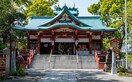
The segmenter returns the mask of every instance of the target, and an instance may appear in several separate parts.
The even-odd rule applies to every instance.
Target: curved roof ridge
[[[13,27],[13,29],[18,30],[29,31],[33,31],[46,30],[50,30],[57,27],[64,26],[68,26],[69,28],[69,25],[72,29],[73,28],[80,30],[91,31],[103,32],[112,31],[116,31],[119,29],[115,28],[107,28],[106,26],[98,28],[94,27],[90,28],[92,27],[81,27],[73,23],[56,23],[50,26],[38,27],[31,28],[26,26],[21,27],[23,26],[17,26]]]
[[[52,25],[47,28],[48,30],[51,29],[62,26],[68,26],[69,28],[69,26],[79,30],[86,30],[86,29],[89,30],[91,28],[89,27],[85,27],[85,29],[82,29],[83,28],[73,23],[56,23]],[[45,27],[39,27],[39,29],[45,29]]]
[[[30,19],[38,19],[49,18],[53,18],[55,16],[31,16]]]
[[[79,16],[76,18],[102,18],[99,16]]]
[[[83,24],[85,26],[91,26],[89,25],[88,25],[79,20],[79,19],[69,12],[68,8],[66,7],[68,6],[64,6],[62,11],[49,21],[46,23],[39,26],[45,26],[54,21],[65,13],[69,15],[67,16],[69,16],[73,19],[79,23]]]

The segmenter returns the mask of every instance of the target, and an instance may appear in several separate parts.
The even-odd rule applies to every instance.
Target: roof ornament
[[[73,8],[75,8],[75,3],[73,3]]]
[[[59,1],[58,3],[58,8],[60,8]]]
[[[67,7],[65,2],[64,8],[65,7]]]
[[[64,4],[63,8],[69,8],[66,6],[66,2],[65,5]]]
[[[58,1],[58,5],[55,6],[55,10],[58,11],[62,10],[61,9],[60,4],[59,6],[59,2]]]
[[[66,6],[66,2],[65,5],[63,6]]]

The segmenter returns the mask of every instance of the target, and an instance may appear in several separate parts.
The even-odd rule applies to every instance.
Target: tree
[[[14,31],[11,31],[11,28],[15,25],[15,21],[18,21],[26,19],[25,18],[25,17],[21,12],[17,11],[17,9],[14,5],[13,3],[15,3],[11,1],[13,0],[1,0],[0,7],[0,12],[1,10],[0,17],[0,26],[1,30],[0,28],[0,34],[1,36],[0,37],[3,38],[3,42],[1,43],[5,44],[9,42],[10,36],[11,35],[14,40],[16,37],[16,35]]]
[[[28,17],[32,15],[36,15],[40,16],[45,15],[53,15],[53,10],[52,12],[51,6],[57,2],[59,0],[0,0],[1,1],[0,4],[0,12],[1,10],[0,17],[0,37],[3,38],[3,42],[1,43],[8,43],[8,42],[10,38],[10,34],[12,37],[12,39],[16,39],[18,37],[19,42],[22,43],[23,39],[25,43],[24,36],[25,38],[25,33],[18,31],[10,31],[13,26],[15,26],[16,22],[17,22],[18,25],[18,21],[20,25],[23,25],[23,23],[21,22],[25,21],[26,17],[25,16],[26,15]],[[24,14],[22,13],[25,13],[25,15]],[[37,10],[37,14],[36,12]]]
[[[12,56],[16,54],[12,54],[12,48],[13,50],[12,45],[12,43],[11,45],[12,40],[16,39],[17,37],[15,33],[17,33],[11,29],[14,25],[15,27],[15,22],[18,21],[23,20],[25,18],[23,14],[19,11],[17,9],[15,5],[13,0],[1,0],[0,3],[0,12],[1,10],[0,17],[0,29],[1,27],[0,31],[0,34],[3,39],[3,42],[0,42],[0,51],[2,51],[5,46],[4,44],[9,44],[10,46],[10,57],[9,61],[11,62],[9,67],[10,67],[11,70],[9,70],[14,72],[15,71],[15,67],[13,63],[15,63],[15,55],[14,57]]]
[[[108,27],[112,27],[120,29],[115,33],[116,34],[112,36],[115,36],[117,38],[119,38],[121,40],[120,47],[121,48],[123,41],[125,37],[124,21],[125,17],[124,16],[125,3],[124,5],[125,1],[124,3],[125,0],[101,0],[96,4],[92,4],[88,9],[88,11],[94,15],[100,15],[103,21]],[[128,33],[130,33],[131,23],[132,25],[131,19],[132,21],[131,16],[132,18],[132,1],[130,0],[126,0],[128,1],[127,3],[128,7],[127,5],[128,10],[127,8],[128,13],[127,11],[128,15]]]
[[[132,1],[128,3],[128,11],[127,9],[128,13],[127,11],[128,21],[128,23],[129,27],[128,25],[129,29],[128,42],[130,45],[131,43],[131,51],[132,49]],[[132,54],[132,51],[131,52]]]
[[[17,4],[19,7],[23,5],[25,6],[29,6],[31,4],[31,0],[13,0],[13,2]]]
[[[0,25],[2,29],[1,32],[1,37],[3,38],[3,42],[7,42],[4,40],[8,40],[8,35],[7,35],[9,32],[9,26],[12,26],[10,24],[12,23],[13,19],[11,17],[11,13],[15,11],[14,7],[12,6],[10,1],[8,0],[1,0],[0,7],[0,12],[1,10],[0,17]],[[6,35],[6,33],[7,33],[7,34]]]
[[[108,0],[110,1],[106,0],[101,0],[96,4],[92,4],[88,9],[89,12],[96,15],[101,15],[102,18],[106,25],[108,26],[120,18],[120,16],[123,16],[123,11],[121,10],[124,10],[124,0]],[[117,18],[118,16],[118,19]],[[113,20],[114,18],[114,21]]]
[[[28,8],[27,6],[27,11],[26,9],[25,14],[27,17],[28,18],[34,15],[37,16],[43,16],[48,15],[49,16],[53,16],[53,10],[51,9],[51,5],[52,7],[54,3],[55,4],[58,0],[32,0],[31,4]]]

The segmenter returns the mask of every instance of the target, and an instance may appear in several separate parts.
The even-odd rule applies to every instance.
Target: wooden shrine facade
[[[14,27],[14,29],[18,30],[25,31],[27,32],[28,40],[28,48],[31,49],[37,49],[37,52],[41,54],[50,54],[51,50],[53,53],[54,54],[76,54],[76,51],[82,52],[86,52],[86,54],[92,53],[93,50],[98,50],[102,49],[103,43],[102,44],[103,38],[103,37],[108,35],[114,32],[118,29],[106,27],[102,22],[101,18],[98,16],[78,16],[79,12],[78,12],[77,8],[73,7],[74,8],[69,8],[66,6],[65,6],[61,8],[60,7],[56,8],[54,12],[56,16],[32,16],[30,19],[30,20],[29,24],[23,27],[19,26]]]
[[[75,54],[76,50],[81,51],[89,51],[102,49],[102,32],[96,32],[82,31],[75,29],[73,29],[69,27],[60,27],[47,31],[41,31],[37,32],[33,31],[28,32],[28,47],[29,49],[36,48],[37,48],[38,52],[41,52],[41,54],[44,54],[43,51],[45,51],[43,47],[45,47],[49,50],[45,52],[47,53],[46,54],[49,54],[51,49],[53,49],[53,52],[56,53],[58,49],[56,49],[59,43],[71,44],[69,43],[71,43],[73,48],[72,49],[72,54]],[[65,50],[65,51],[69,51],[67,50],[69,49]],[[66,52],[65,53],[66,55]]]

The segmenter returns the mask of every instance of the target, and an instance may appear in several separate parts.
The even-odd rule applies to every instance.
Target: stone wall
[[[4,76],[6,73],[6,55],[2,53],[0,53],[0,76]]]

